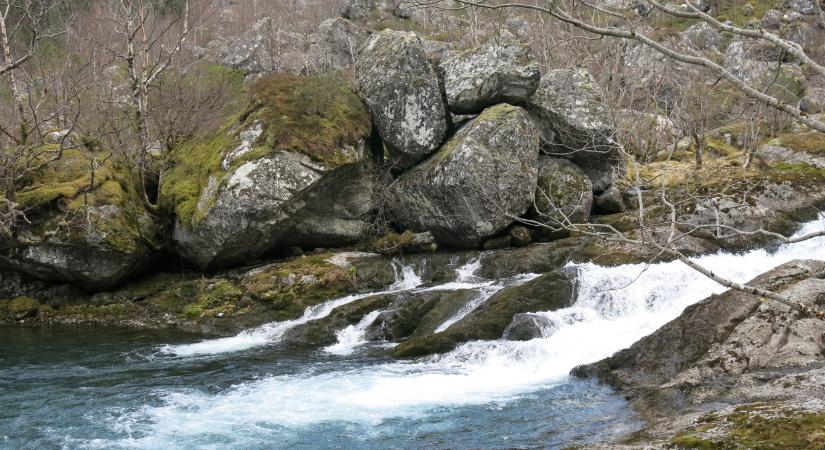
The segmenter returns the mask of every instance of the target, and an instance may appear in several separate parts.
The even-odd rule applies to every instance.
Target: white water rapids
[[[272,376],[242,383],[216,394],[192,390],[165,392],[161,406],[147,406],[136,412],[132,420],[151,426],[150,436],[133,441],[128,444],[146,448],[162,443],[164,435],[184,438],[203,434],[228,432],[255,424],[275,424],[288,427],[333,421],[376,423],[392,418],[422,415],[433,407],[482,404],[507,400],[566,381],[573,366],[600,360],[633,343],[675,317],[687,306],[725,289],[678,262],[648,265],[631,265],[609,268],[588,264],[572,266],[578,273],[578,298],[571,307],[552,312],[537,313],[547,324],[543,337],[524,342],[496,340],[466,343],[448,354],[407,362],[390,362],[354,369],[343,369],[325,373],[306,373]],[[733,280],[745,282],[776,266],[794,259],[821,259],[825,253],[825,236],[799,243],[781,246],[774,252],[755,250],[740,254],[721,253],[696,258],[701,264]],[[284,326],[282,322],[233,337],[180,346],[170,346],[165,350],[178,356],[236,351],[276,339]],[[312,320],[331,307],[355,300],[349,296],[318,307],[316,312],[297,320]],[[808,224],[798,233],[807,233],[825,228],[825,217]],[[409,280],[390,289],[413,289]],[[481,288],[482,281],[473,279],[469,283]]]

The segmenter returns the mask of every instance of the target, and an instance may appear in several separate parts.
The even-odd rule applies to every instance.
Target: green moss
[[[680,448],[703,449],[732,449],[747,448],[771,450],[788,449],[812,449],[825,448],[825,413],[821,412],[798,411],[771,404],[758,403],[738,407],[733,413],[723,416],[706,417],[695,429],[679,434],[672,439],[672,444]]]
[[[19,297],[10,301],[6,306],[8,312],[12,317],[21,318],[30,315],[35,314],[38,310],[40,303],[36,300],[30,297]]]
[[[210,138],[199,141],[184,144],[176,148],[171,155],[171,167],[165,172],[160,192],[160,198],[161,206],[168,210],[173,210],[176,216],[182,223],[193,225],[202,219],[203,211],[198,211],[198,205],[203,191],[207,186],[210,176],[216,176],[220,182],[224,174],[221,169],[221,163],[225,152],[230,151],[236,143],[235,137],[230,131],[232,126],[237,123],[237,118],[231,118],[223,128]]]
[[[817,131],[811,131],[813,132],[789,134],[777,138],[777,145],[791,149],[817,155],[825,155],[825,134]]]
[[[352,293],[356,290],[356,271],[334,265],[327,260],[332,254],[320,254],[298,258],[284,263],[272,265],[251,274],[242,280],[241,284],[245,292],[260,299],[274,309],[281,310],[284,319],[293,318],[301,314],[307,307],[329,299]]]
[[[414,237],[414,232],[407,230],[401,234],[395,233],[389,233],[377,239],[370,244],[370,249],[375,252],[386,255],[394,255],[403,253],[404,249],[413,243]]]
[[[261,120],[264,129],[260,141],[274,150],[286,150],[302,153],[318,161],[334,166],[354,162],[353,155],[341,150],[346,147],[355,147],[361,139],[370,133],[370,119],[368,111],[357,95],[350,89],[349,84],[342,72],[330,72],[307,77],[279,74],[266,76],[255,82],[251,88],[253,103],[251,116]]]
[[[227,176],[243,163],[265,157],[279,151],[290,151],[305,154],[317,162],[330,168],[356,161],[359,157],[356,147],[361,140],[370,134],[370,117],[361,100],[353,93],[345,76],[340,71],[303,77],[283,74],[274,74],[262,78],[251,85],[251,98],[245,112],[239,116],[229,118],[221,129],[211,136],[179,146],[172,151],[170,168],[166,170],[160,190],[160,201],[163,208],[173,212],[181,223],[194,227],[201,220],[215,198],[200,200],[212,177],[215,186],[219,186]],[[264,130],[252,149],[234,160],[225,172],[221,166],[224,157],[240,144],[239,133],[252,127],[258,122]]]

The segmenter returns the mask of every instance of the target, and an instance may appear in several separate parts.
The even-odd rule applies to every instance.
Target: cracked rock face
[[[543,75],[538,89],[525,106],[540,126],[543,149],[548,155],[567,158],[577,164],[591,180],[595,192],[600,192],[605,190],[621,177],[625,169],[622,147],[614,140],[615,126],[608,113],[601,90],[587,69],[574,68],[553,70]]]
[[[500,103],[522,104],[538,89],[540,75],[538,63],[534,60],[527,46],[512,44],[508,45],[490,44],[476,49],[459,52],[450,52],[442,58],[440,66],[444,73],[444,81],[448,105],[451,111],[458,114],[471,114],[481,112],[484,108]]]
[[[431,231],[438,242],[453,247],[478,248],[484,240],[502,231],[529,208],[533,201],[537,182],[539,143],[538,131],[527,113],[521,108],[505,104],[501,104],[488,109],[464,127],[435,154],[400,177],[391,188],[393,199],[392,214],[404,228],[419,231]]]
[[[445,138],[448,126],[446,108],[443,101],[437,73],[426,55],[421,39],[415,33],[384,30],[371,36],[362,48],[356,60],[355,69],[360,93],[367,103],[374,124],[387,147],[391,158],[398,166],[408,167],[419,161],[437,149]]]

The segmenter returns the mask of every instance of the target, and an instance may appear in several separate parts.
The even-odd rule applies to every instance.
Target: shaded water
[[[628,346],[675,317],[688,305],[724,289],[677,262],[605,268],[590,264],[570,266],[580,280],[576,303],[559,311],[535,313],[543,325],[542,337],[525,342],[495,341],[470,342],[445,355],[404,362],[377,357],[374,344],[364,342],[363,331],[375,313],[353,327],[339,331],[338,344],[313,352],[295,353],[278,347],[279,338],[297,321],[273,323],[224,339],[200,340],[175,334],[62,329],[38,330],[0,329],[0,447],[19,448],[486,448],[538,447],[555,448],[612,437],[638,427],[626,403],[609,388],[567,376],[573,366],[598,360]],[[742,282],[794,258],[823,258],[825,238],[780,247],[771,253],[760,249],[742,254],[721,253],[697,258],[708,268]],[[493,288],[525,282],[535,275],[527,274],[505,280],[479,280],[470,265],[458,269],[459,281],[424,288],[410,268],[399,268],[398,280],[390,291],[477,289],[476,304],[483,303]],[[336,299],[308,310],[300,322],[327,315],[334,306],[352,301],[355,296]],[[825,228],[825,220],[809,223],[801,233]]]

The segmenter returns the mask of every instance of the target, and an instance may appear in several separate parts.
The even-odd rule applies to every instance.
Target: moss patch
[[[805,152],[816,155],[825,155],[825,134],[817,131],[811,131],[813,132],[789,134],[777,138],[777,144],[784,147],[797,151]]]
[[[335,166],[355,161],[342,148],[356,146],[361,139],[370,134],[370,116],[360,99],[352,90],[343,73],[337,71],[305,77],[282,74],[274,74],[263,77],[252,85],[252,115],[261,120],[264,129],[259,142],[275,150],[287,150],[305,154],[316,160]]]
[[[757,403],[739,407],[732,413],[721,417],[714,414],[700,418],[699,424],[693,429],[675,436],[670,443],[679,448],[704,449],[734,449],[747,448],[771,450],[814,449],[825,448],[825,413],[819,412],[798,411],[771,404]]]

